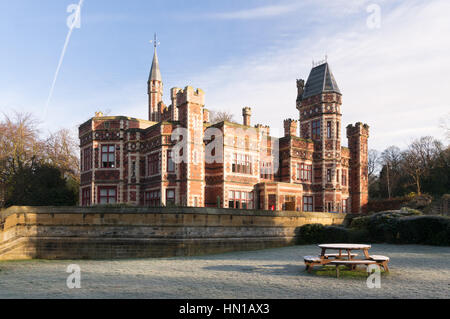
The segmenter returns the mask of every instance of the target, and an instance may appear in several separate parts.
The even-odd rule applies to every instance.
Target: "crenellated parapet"
[[[203,90],[198,88],[199,89],[194,89],[194,88],[190,86],[186,86],[184,90],[180,89],[177,90],[176,99],[177,103],[176,101],[177,106],[179,106],[187,103],[191,103],[201,105],[203,106],[205,103],[205,95]]]
[[[362,122],[358,122],[354,125],[351,124],[347,126],[347,138],[349,138],[353,136],[364,136],[368,138],[369,136],[369,125],[361,123]]]
[[[297,136],[298,125],[298,121],[290,118],[284,120],[284,136]]]
[[[255,127],[257,129],[261,132],[263,132],[265,135],[270,136],[270,126],[260,124],[256,124]]]

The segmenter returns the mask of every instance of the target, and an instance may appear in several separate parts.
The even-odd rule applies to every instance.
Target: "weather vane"
[[[154,35],[154,39],[149,42],[153,44],[155,49],[156,49],[156,47],[160,45],[160,43],[158,39],[157,38],[156,32]]]
[[[312,65],[313,67],[318,66],[322,64],[327,63],[328,57],[327,53],[326,55],[325,53],[325,58],[322,60],[316,61],[315,62],[313,58],[312,63]]]

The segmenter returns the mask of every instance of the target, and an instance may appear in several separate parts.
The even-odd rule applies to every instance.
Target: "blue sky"
[[[404,148],[415,136],[430,135],[443,139],[443,130],[439,128],[439,121],[450,113],[447,95],[450,90],[450,61],[450,18],[450,0],[373,1],[357,0],[353,1],[343,0],[267,1],[259,0],[233,1],[181,0],[154,1],[84,0],[81,12],[81,28],[73,30],[48,109],[45,114],[46,102],[67,33],[67,7],[78,0],[0,1],[0,111],[10,113],[14,110],[32,112],[41,120],[43,132],[65,127],[74,129],[100,109],[111,115],[126,115],[145,119],[147,115],[146,85],[153,52],[150,41],[156,31],[161,42],[158,52],[165,89],[165,102],[170,105],[169,88],[190,85],[206,90],[206,108],[229,110],[241,122],[241,107],[249,106],[253,108],[252,123],[270,124],[274,136],[280,135],[284,118],[299,118],[295,108],[296,78],[308,78],[312,60],[320,60],[326,54],[343,96],[343,123],[365,122],[371,126],[370,147],[381,150],[392,143]],[[381,9],[380,28],[370,28],[367,23],[369,6],[375,4]]]

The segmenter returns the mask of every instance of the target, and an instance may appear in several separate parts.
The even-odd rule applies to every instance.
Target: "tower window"
[[[340,137],[340,123],[339,120],[336,124],[336,131],[337,139],[341,138]]]
[[[175,190],[171,189],[167,189],[166,192],[166,205],[175,205]]]
[[[167,152],[167,172],[174,172],[175,170],[175,165],[172,158],[172,152],[173,151],[169,150]]]
[[[342,184],[343,186],[347,186],[347,172],[346,170],[342,170]]]
[[[160,171],[160,165],[159,154],[157,153],[149,155],[148,154],[147,161],[147,176],[155,175],[159,173]]]
[[[154,191],[149,191],[145,192],[145,205],[149,206],[154,207],[160,206],[160,202],[161,192],[158,190]]]
[[[332,178],[332,174],[331,169],[327,169],[327,182],[331,182]]]
[[[319,120],[314,120],[316,121],[312,121],[312,139],[319,139],[320,137],[320,131],[321,121]]]
[[[105,168],[114,168],[115,166],[115,146],[113,145],[102,145],[101,149],[102,167]]]
[[[329,140],[332,136],[331,127],[331,123],[332,125],[331,121],[328,121],[327,124],[327,138],[329,138]]]
[[[302,163],[297,165],[297,179],[302,181],[311,182],[312,180],[312,165],[310,165]]]
[[[89,187],[82,189],[82,206],[89,206],[91,203],[91,188]]]
[[[99,203],[102,204],[115,204],[117,199],[116,194],[116,187],[100,187],[98,188],[99,192],[98,197],[99,199]]]

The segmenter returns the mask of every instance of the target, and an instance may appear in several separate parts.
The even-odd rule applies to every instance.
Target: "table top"
[[[323,244],[317,245],[321,248],[330,249],[367,249],[371,248],[371,245],[363,244],[342,244],[336,243],[338,244]]]

